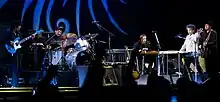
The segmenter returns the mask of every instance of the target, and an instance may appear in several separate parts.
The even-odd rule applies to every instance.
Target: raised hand
[[[202,33],[203,32],[203,28],[201,28],[197,30],[197,33]]]
[[[13,47],[14,43],[13,40],[12,42],[11,40],[10,43]]]

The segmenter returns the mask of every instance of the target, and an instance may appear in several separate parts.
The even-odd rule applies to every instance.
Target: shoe
[[[11,86],[11,88],[17,88],[15,86]]]

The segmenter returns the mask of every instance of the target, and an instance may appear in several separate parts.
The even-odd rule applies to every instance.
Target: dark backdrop
[[[203,27],[203,23],[211,19],[214,23],[215,28],[218,32],[219,22],[218,10],[219,8],[218,3],[209,0],[205,2],[201,1],[186,0],[168,1],[170,0],[45,0],[26,0],[1,0],[0,5],[0,22],[3,24],[9,23],[13,20],[21,20],[22,16],[22,11],[27,5],[29,1],[30,6],[26,10],[23,17],[22,22],[26,30],[31,29],[38,28],[37,24],[34,25],[34,17],[36,18],[35,20],[39,20],[39,27],[46,31],[50,31],[48,28],[46,16],[48,11],[49,4],[54,1],[49,18],[50,18],[51,28],[53,29],[56,25],[57,19],[64,18],[68,21],[70,30],[69,32],[79,33],[83,35],[90,33],[99,33],[100,37],[99,36],[100,40],[104,40],[107,41],[108,33],[100,30],[96,25],[92,23],[93,20],[90,11],[91,10],[88,5],[88,2],[92,2],[93,9],[96,20],[115,35],[112,39],[112,48],[123,48],[124,45],[132,46],[133,44],[141,33],[146,33],[151,41],[156,42],[154,35],[151,33],[153,29],[158,31],[158,37],[162,46],[163,50],[171,50],[175,49],[178,50],[183,42],[183,41],[174,37],[175,35],[180,33],[185,34],[185,26],[190,23],[196,24],[197,27]],[[80,1],[80,9],[79,7],[80,14],[79,19],[80,29],[81,30],[77,31],[77,22],[76,17],[77,1],[79,5],[79,1]],[[121,31],[111,22],[114,20],[123,31]],[[107,13],[104,5],[102,4],[107,1],[108,11]],[[40,4],[42,4],[42,11],[40,15]],[[109,19],[109,15],[111,15],[113,19]]]

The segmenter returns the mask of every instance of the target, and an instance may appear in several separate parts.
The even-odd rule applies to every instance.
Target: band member
[[[200,31],[196,32],[196,28],[195,25],[191,24],[190,24],[186,26],[186,29],[188,33],[188,35],[187,35],[183,45],[182,46],[180,50],[181,51],[185,51],[189,53],[189,55],[188,53],[185,57],[184,55],[185,67],[184,74],[186,75],[187,73],[191,81],[192,79],[192,78],[190,74],[190,64],[193,63],[194,65],[196,60],[197,68],[197,69],[202,76],[203,76],[203,73],[201,67],[199,66],[198,59],[197,57],[194,57],[194,54],[199,54],[199,49],[198,47],[200,35]],[[203,78],[202,79],[203,81]]]
[[[136,62],[138,62],[136,66],[138,67],[140,68],[138,68],[141,73],[142,71],[142,74],[146,74],[147,72],[147,68],[148,70],[149,74],[151,72],[153,67],[154,67],[153,62],[154,61],[151,56],[146,56],[144,59],[145,63],[144,61],[144,66],[142,66],[143,64],[143,56],[140,56],[140,52],[144,50],[146,51],[150,51],[152,50],[151,43],[147,38],[148,37],[144,34],[140,35],[139,38],[138,43],[137,41],[134,45],[134,50],[133,50],[135,53],[137,60],[136,58]]]
[[[18,86],[18,81],[17,83],[19,74],[20,62],[20,52],[18,49],[15,54],[12,55],[7,52],[5,48],[4,47],[2,51],[4,51],[5,57],[3,58],[4,62],[4,65],[8,64],[10,68],[9,69],[11,73],[12,71],[11,76],[12,76],[12,80],[11,84],[13,88],[14,87]],[[21,22],[13,22],[10,27],[10,29],[6,31],[7,32],[3,34],[3,39],[2,37],[3,41],[2,40],[3,44],[3,45],[8,44],[8,45],[12,45],[13,46],[15,44],[14,41],[17,37],[21,37],[20,35],[20,31],[22,27],[20,23]],[[33,34],[32,39],[36,36],[34,35]]]
[[[63,40],[64,42],[65,36],[63,36],[64,30],[65,30],[64,27],[60,26],[61,27],[57,27],[54,32],[55,34],[55,36],[51,39],[49,43],[51,48],[52,48],[52,49],[61,47],[62,43]]]
[[[207,69],[208,74],[217,74],[219,70],[218,71],[216,67],[218,62],[218,59],[217,61],[218,56],[218,52],[217,37],[217,33],[216,31],[212,29],[213,24],[212,21],[209,21],[204,25],[205,31],[201,33],[200,44],[200,46],[199,46],[201,50],[202,57],[206,58],[205,59],[206,71]]]
[[[140,35],[138,42],[137,41],[134,45],[134,50],[137,51],[142,50],[144,48],[149,48],[149,51],[151,47],[150,43],[151,42],[147,40],[147,36],[145,34],[141,34],[143,35]]]

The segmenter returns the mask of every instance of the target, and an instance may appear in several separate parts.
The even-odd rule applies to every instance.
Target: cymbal
[[[98,41],[101,43],[106,43],[108,42],[102,41]]]
[[[90,38],[94,38],[98,35],[100,34],[88,34],[83,37]]]
[[[76,38],[78,38],[77,34],[73,33],[67,33],[66,36],[67,39],[72,38],[78,39]]]

